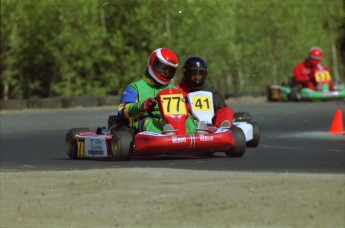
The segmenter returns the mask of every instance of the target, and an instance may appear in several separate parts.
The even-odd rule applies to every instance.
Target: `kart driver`
[[[317,90],[317,83],[315,77],[315,73],[319,71],[329,72],[329,69],[325,66],[321,65],[321,61],[323,57],[323,51],[318,47],[313,47],[308,51],[308,55],[307,57],[303,62],[296,64],[293,70],[293,84],[296,85],[300,85],[305,88],[309,88],[313,90]],[[329,89],[333,91],[333,82],[329,80]]]
[[[234,113],[232,109],[227,106],[224,98],[222,94],[216,89],[205,83],[208,74],[208,70],[206,61],[200,57],[196,56],[193,56],[186,59],[183,66],[183,76],[180,82],[176,86],[180,88],[184,91],[184,96],[191,92],[200,91],[207,91],[212,92],[213,96],[213,102],[215,114],[212,120],[213,125],[217,127],[230,128],[232,123]]]
[[[166,48],[158,48],[152,52],[148,59],[144,77],[137,81],[130,83],[125,89],[121,96],[118,115],[128,119],[130,127],[135,127],[137,131],[141,132],[144,131],[148,131],[158,133],[173,131],[171,124],[166,124],[163,129],[164,124],[161,118],[154,118],[149,116],[147,111],[151,111],[156,116],[160,116],[160,112],[154,109],[157,103],[158,102],[154,99],[157,93],[167,88],[178,88],[169,81],[174,77],[178,64],[178,59],[174,52]],[[195,133],[196,129],[192,116],[189,116],[186,122],[186,133],[188,134]]]

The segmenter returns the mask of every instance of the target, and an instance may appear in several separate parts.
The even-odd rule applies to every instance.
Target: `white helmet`
[[[152,52],[148,60],[147,65],[147,71],[152,78],[157,82],[160,84],[164,85],[170,82],[173,77],[174,77],[176,70],[178,66],[178,60],[176,54],[172,51],[166,48],[158,48]]]

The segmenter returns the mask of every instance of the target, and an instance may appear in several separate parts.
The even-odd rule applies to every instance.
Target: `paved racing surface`
[[[270,103],[248,104],[229,104],[236,112],[245,111],[251,114],[258,124],[261,132],[261,140],[258,148],[248,148],[244,156],[240,158],[228,158],[222,153],[217,153],[211,158],[187,156],[176,156],[136,157],[129,161],[122,162],[94,160],[69,160],[66,155],[64,145],[64,138],[68,128],[79,127],[87,127],[94,131],[98,126],[107,126],[107,116],[116,113],[116,109],[108,107],[98,108],[82,108],[47,110],[7,111],[0,112],[1,142],[1,170],[74,170],[118,167],[137,167],[190,169],[201,170],[219,170],[265,172],[269,171],[273,172],[318,173],[345,173],[345,135],[333,135],[327,133],[331,125],[335,111],[340,108],[345,114],[345,103],[341,101],[332,101],[330,102]]]

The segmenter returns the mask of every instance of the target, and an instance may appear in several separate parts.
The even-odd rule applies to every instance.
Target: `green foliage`
[[[325,51],[325,57],[323,63],[339,73],[340,80],[345,81],[345,60],[344,47],[345,33],[344,29],[345,13],[345,0],[305,0],[301,1],[291,0],[173,0],[76,0],[72,1],[62,0],[1,0],[1,99],[85,95],[107,95],[120,93],[127,84],[142,77],[149,54],[158,47],[169,47],[177,53],[181,67],[186,57],[197,54],[207,60],[209,67],[209,82],[228,94],[242,92],[262,92],[267,84],[284,82],[291,75],[294,64],[304,59],[310,46],[319,46]],[[180,70],[175,79],[176,83],[181,77]],[[331,51],[335,48],[336,53]]]

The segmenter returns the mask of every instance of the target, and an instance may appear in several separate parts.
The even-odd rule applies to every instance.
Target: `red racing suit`
[[[226,105],[226,104],[225,100],[223,96],[217,89],[212,87],[205,83],[201,88],[195,89],[191,89],[187,86],[183,80],[181,82],[175,85],[175,86],[179,88],[183,91],[183,96],[187,96],[188,93],[198,91],[205,91],[212,92],[213,96],[213,102],[215,114],[212,120],[213,125],[217,127],[220,127],[221,123],[225,120],[229,120],[232,125],[233,119],[234,111]]]
[[[328,71],[329,73],[329,69],[325,66],[321,65],[321,63],[319,63],[315,68],[306,58],[306,60],[295,65],[294,69],[293,70],[293,83],[300,84],[305,88],[309,88],[313,90],[317,90],[317,83],[315,79],[315,73],[319,71]],[[329,89],[333,91],[333,82],[329,80]]]

